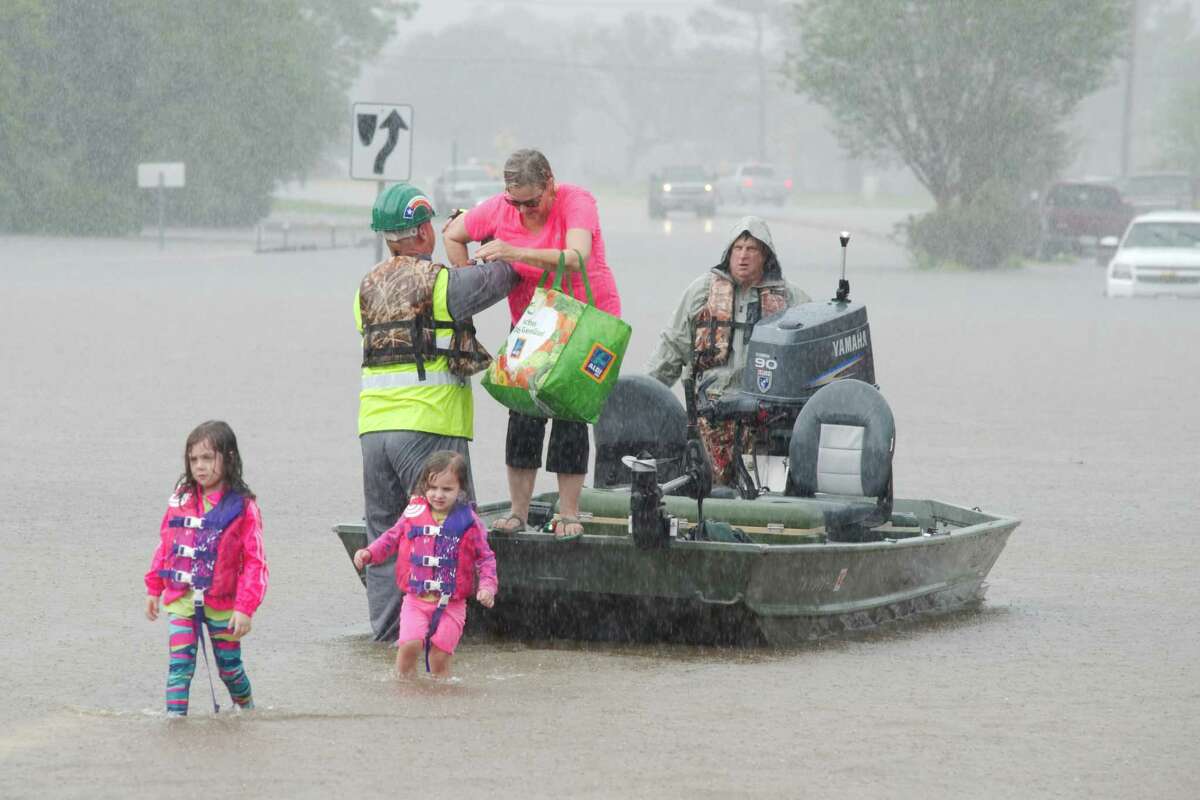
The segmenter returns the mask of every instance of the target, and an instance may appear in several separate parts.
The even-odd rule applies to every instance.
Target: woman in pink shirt
[[[444,243],[449,261],[460,266],[469,262],[467,243],[484,241],[473,257],[480,261],[503,260],[511,263],[522,279],[508,296],[512,323],[518,322],[545,271],[557,270],[560,256],[565,253],[569,290],[579,301],[588,301],[574,249],[583,256],[596,307],[619,317],[620,302],[613,276],[607,264],[595,199],[584,187],[556,183],[547,158],[537,150],[523,149],[511,154],[504,167],[505,191],[451,221],[444,232]],[[492,525],[494,530],[510,532],[525,528],[537,472],[540,467],[546,420],[510,412],[506,444],[506,460],[512,512]],[[546,461],[547,469],[558,474],[560,517],[554,531],[561,538],[577,538],[584,531],[578,520],[578,503],[587,471],[588,435],[585,423],[556,420],[553,424]]]

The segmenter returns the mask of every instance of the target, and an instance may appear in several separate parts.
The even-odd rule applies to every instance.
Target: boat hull
[[[877,542],[843,543],[811,541],[812,535],[796,537],[798,544],[712,542],[675,539],[665,549],[639,550],[628,535],[609,529],[568,542],[559,542],[549,533],[490,534],[489,541],[497,557],[501,589],[493,610],[472,609],[470,628],[521,638],[562,638],[788,646],[923,613],[951,611],[978,603],[983,598],[986,577],[1019,520],[929,500],[896,500],[896,511],[919,519],[922,525]],[[361,524],[335,527],[349,552],[365,539]],[[478,509],[486,521],[504,514],[508,505],[496,503]]]

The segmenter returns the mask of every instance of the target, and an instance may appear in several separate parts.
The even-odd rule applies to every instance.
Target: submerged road
[[[351,318],[353,291],[372,261],[370,248],[255,255],[245,242],[171,241],[161,254],[152,240],[0,239],[0,451],[0,584],[8,633],[0,642],[0,797],[159,796],[184,775],[194,791],[262,797],[391,795],[401,782],[435,792],[446,779],[470,797],[1196,797],[1200,703],[1196,680],[1200,553],[1195,537],[1200,462],[1198,302],[1106,300],[1101,269],[1082,261],[985,274],[916,271],[886,237],[888,212],[789,212],[769,216],[787,276],[819,298],[834,292],[840,260],[835,230],[857,231],[849,254],[853,297],[869,304],[878,380],[897,418],[896,492],[1014,514],[1024,519],[994,569],[983,610],[785,652],[542,642],[466,642],[450,684],[394,679],[391,650],[368,641],[363,592],[329,526],[361,517],[360,457],[355,432],[359,343]],[[142,619],[142,582],[188,429],[210,416],[227,419],[239,435],[249,482],[261,499],[272,583],[243,650],[260,712],[211,717],[203,666],[193,684],[191,719],[171,725],[160,714],[166,665],[165,625]],[[717,260],[730,219],[649,221],[635,207],[601,208],[610,259],[635,333],[624,371],[637,372],[686,283]],[[503,497],[503,410],[477,389],[476,479],[480,498]],[[502,340],[508,319],[499,307],[478,320],[490,348]]]

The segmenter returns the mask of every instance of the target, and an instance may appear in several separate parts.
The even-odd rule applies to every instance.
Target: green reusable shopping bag
[[[530,303],[500,349],[482,381],[484,387],[498,402],[511,409],[530,416],[595,423],[618,377],[620,365],[631,334],[630,326],[618,318],[596,308],[582,255],[574,250],[578,257],[589,303],[582,303],[561,288],[566,259],[561,253],[553,285],[545,287],[549,274],[540,282]]]

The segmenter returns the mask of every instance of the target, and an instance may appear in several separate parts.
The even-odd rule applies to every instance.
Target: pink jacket
[[[205,605],[217,610],[235,610],[251,617],[262,601],[267,587],[269,575],[263,547],[260,510],[254,500],[247,498],[243,512],[225,529],[220,538],[212,586],[204,595]],[[185,594],[189,587],[167,581],[158,575],[159,569],[170,568],[174,544],[191,545],[193,530],[186,528],[170,528],[167,522],[175,517],[204,515],[200,498],[185,492],[172,496],[160,527],[160,541],[144,579],[148,595],[161,596],[163,603],[171,603]],[[214,502],[220,498],[209,495]]]
[[[380,563],[393,554],[397,555],[395,571],[396,583],[402,592],[409,592],[409,580],[412,567],[410,558],[413,554],[428,555],[425,551],[433,537],[419,536],[411,539],[406,535],[413,526],[437,525],[426,499],[420,496],[413,496],[397,523],[381,535],[367,548],[371,554],[371,563]],[[464,578],[477,578],[478,588],[488,590],[494,595],[498,588],[495,557],[487,541],[486,530],[477,515],[471,511],[472,523],[461,538],[458,554],[457,574],[462,578],[456,582],[453,599],[464,599],[474,594],[474,580]],[[430,576],[417,575],[418,579],[432,578],[432,568],[420,568],[430,570]]]

